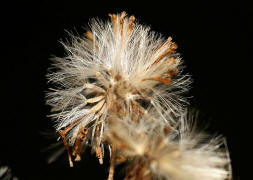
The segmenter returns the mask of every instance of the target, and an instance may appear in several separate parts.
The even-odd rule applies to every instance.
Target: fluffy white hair
[[[190,78],[186,75],[182,75],[180,65],[182,60],[176,52],[177,46],[170,37],[166,40],[159,35],[150,31],[150,28],[134,23],[135,19],[134,16],[127,18],[125,12],[117,15],[110,13],[111,21],[104,23],[98,20],[92,20],[90,25],[91,31],[88,31],[84,37],[79,37],[71,36],[71,42],[67,44],[63,43],[68,55],[64,58],[54,58],[53,72],[48,75],[49,81],[54,83],[55,87],[47,96],[47,103],[52,106],[53,116],[56,120],[56,129],[59,131],[64,128],[69,129],[63,133],[68,135],[67,137],[69,145],[74,145],[80,129],[86,127],[94,132],[87,135],[88,139],[94,140],[95,129],[98,123],[101,123],[99,140],[102,138],[103,131],[103,127],[107,121],[108,114],[116,114],[121,117],[126,116],[130,116],[132,120],[136,120],[144,114],[151,112],[150,109],[155,109],[163,118],[165,112],[171,114],[169,121],[178,117],[183,109],[183,104],[187,101],[180,95],[189,89]],[[167,121],[164,117],[162,121]]]
[[[63,58],[54,58],[52,72],[48,74],[49,81],[53,83],[55,88],[47,94],[47,103],[52,106],[52,115],[56,122],[56,129],[59,133],[68,152],[70,166],[74,166],[70,157],[75,156],[76,161],[80,160],[85,146],[89,144],[96,153],[100,163],[103,163],[104,149],[104,141],[111,150],[111,165],[108,179],[112,179],[115,158],[121,156],[125,159],[130,160],[130,166],[125,179],[138,179],[156,177],[174,180],[188,179],[193,180],[221,180],[227,178],[228,172],[224,167],[228,162],[223,152],[219,151],[220,142],[216,139],[200,144],[201,139],[205,136],[184,130],[184,105],[187,101],[181,95],[186,92],[191,81],[188,75],[182,75],[181,57],[176,52],[177,46],[170,37],[166,39],[157,33],[151,32],[150,28],[136,23],[134,16],[127,17],[125,11],[120,14],[109,14],[111,20],[104,23],[95,19],[91,21],[90,30],[82,37],[71,36],[71,41],[63,44],[67,52],[67,56]],[[140,168],[145,170],[145,173],[140,173]],[[69,147],[73,147],[71,155]]]
[[[171,126],[167,124],[158,124],[156,118],[141,119],[138,123],[130,121],[115,119],[106,133],[107,137],[119,150],[117,156],[123,155],[128,161],[127,170],[125,180],[136,179],[157,179],[180,180],[223,180],[231,178],[231,172],[230,161],[224,138],[221,136],[212,137],[203,132],[197,131],[194,126],[194,122],[192,122],[191,117],[193,114],[184,113],[179,120],[178,126],[171,130]]]

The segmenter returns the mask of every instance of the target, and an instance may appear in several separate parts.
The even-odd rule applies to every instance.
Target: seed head
[[[158,123],[156,118],[141,119],[139,122],[134,122],[130,120],[114,120],[110,127],[106,133],[107,140],[113,143],[117,150],[115,159],[121,159],[117,163],[121,163],[123,156],[127,164],[125,180],[144,179],[148,179],[188,180],[222,180],[229,179],[231,176],[230,162],[227,150],[225,146],[225,140],[220,136],[212,137],[202,132],[198,132],[191,126],[192,122],[187,117],[185,113],[181,117],[179,126],[175,127],[172,129],[170,125]],[[148,126],[147,124],[152,124],[152,126]]]
[[[53,115],[56,123],[56,129],[59,133],[67,149],[71,167],[72,165],[71,157],[69,146],[72,146],[72,153],[76,161],[80,161],[83,148],[87,143],[91,144],[101,163],[103,158],[103,143],[102,143],[104,128],[110,128],[109,117],[116,117],[122,119],[130,119],[137,122],[144,116],[152,116],[156,115],[161,116],[157,121],[166,122],[174,121],[180,115],[183,110],[182,104],[186,102],[180,95],[187,90],[190,81],[188,76],[181,75],[181,59],[178,53],[176,53],[177,45],[173,42],[171,37],[165,39],[153,32],[149,28],[136,23],[134,16],[127,17],[126,12],[119,14],[109,14],[111,20],[104,23],[98,20],[91,20],[90,30],[86,32],[85,36],[79,37],[71,36],[71,42],[67,44],[63,43],[68,55],[63,58],[54,58],[54,71],[48,75],[49,81],[54,83],[55,89],[48,93],[47,99],[47,103],[52,106]]]

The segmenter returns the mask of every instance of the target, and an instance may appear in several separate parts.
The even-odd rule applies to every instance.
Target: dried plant
[[[166,123],[160,123],[155,117],[146,119],[144,118],[137,122],[133,122],[131,119],[127,120],[114,119],[111,124],[110,128],[106,132],[107,138],[109,142],[116,146],[114,158],[117,163],[122,163],[122,159],[128,162],[127,171],[124,180],[145,179],[145,180],[152,179],[193,180],[216,180],[227,179],[231,177],[230,171],[229,158],[227,150],[224,146],[224,140],[221,136],[211,137],[203,132],[199,132],[195,129],[194,124],[185,112],[179,120],[180,124],[172,129],[172,126]]]
[[[209,179],[215,180],[225,179],[228,173],[224,168],[228,161],[216,151],[218,147],[217,143],[207,143],[203,145],[198,144],[201,136],[194,136],[183,132],[177,128],[183,127],[184,121],[183,115],[185,111],[184,106],[187,102],[182,94],[187,91],[191,81],[188,75],[182,75],[181,57],[176,53],[177,45],[173,42],[171,37],[165,39],[160,35],[150,31],[150,27],[145,27],[136,23],[134,16],[127,17],[126,12],[119,14],[109,14],[111,20],[105,23],[94,19],[91,22],[90,28],[82,38],[71,35],[71,42],[63,44],[67,52],[67,56],[63,58],[54,58],[54,64],[47,78],[56,86],[47,95],[47,103],[52,106],[52,116],[56,123],[56,129],[62,139],[68,154],[69,164],[73,167],[72,156],[75,157],[75,161],[79,161],[86,145],[90,145],[101,163],[103,163],[104,151],[104,146],[107,145],[111,152],[111,165],[108,179],[113,179],[114,165],[122,161],[130,160],[129,170],[125,179],[152,179],[156,177],[161,177],[167,179]]]

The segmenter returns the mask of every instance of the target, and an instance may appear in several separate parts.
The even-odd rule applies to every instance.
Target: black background
[[[48,117],[50,108],[45,105],[44,95],[48,87],[45,75],[50,63],[49,58],[53,55],[64,57],[64,50],[58,40],[69,38],[66,30],[83,34],[90,18],[97,17],[106,20],[108,13],[118,13],[124,10],[130,15],[135,15],[139,22],[151,26],[152,30],[159,32],[166,36],[171,36],[179,46],[178,52],[180,52],[186,66],[185,72],[191,74],[194,81],[188,96],[194,96],[190,99],[192,107],[199,109],[204,119],[204,125],[208,124],[211,132],[216,132],[225,136],[227,140],[233,167],[234,179],[241,179],[246,175],[247,163],[252,156],[248,153],[252,150],[251,145],[251,130],[246,130],[250,125],[252,118],[250,114],[252,106],[251,69],[250,62],[252,58],[250,51],[252,44],[250,38],[252,32],[252,13],[253,9],[249,4],[225,3],[209,3],[193,2],[189,3],[168,1],[164,2],[153,1],[140,3],[127,1],[114,3],[94,1],[31,1],[11,2],[7,5],[3,5],[1,28],[5,32],[1,34],[2,44],[5,48],[1,50],[1,102],[3,106],[0,121],[0,163],[11,167],[15,175],[20,179],[94,179],[107,179],[108,161],[101,167],[96,158],[87,152],[84,156],[84,160],[73,168],[69,168],[65,153],[57,162],[48,165],[45,158],[51,153],[41,151],[51,143],[56,141],[56,137],[48,140],[42,132],[53,130],[52,123]]]

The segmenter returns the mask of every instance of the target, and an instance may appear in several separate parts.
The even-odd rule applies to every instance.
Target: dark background
[[[49,165],[46,163],[46,159],[53,149],[45,152],[42,150],[57,140],[55,136],[49,139],[50,133],[45,136],[45,132],[54,132],[51,120],[47,117],[50,109],[45,103],[44,96],[48,87],[45,75],[50,63],[49,58],[53,55],[64,57],[64,50],[58,40],[69,38],[66,30],[76,32],[80,34],[84,33],[89,19],[93,17],[98,17],[104,20],[108,18],[107,14],[125,11],[130,15],[135,15],[139,22],[151,26],[152,30],[162,33],[166,37],[170,35],[179,46],[178,52],[180,52],[186,66],[185,72],[191,74],[194,81],[192,88],[187,96],[194,96],[190,99],[192,107],[197,108],[200,112],[205,125],[208,124],[211,132],[216,132],[226,136],[232,162],[234,179],[242,179],[252,167],[247,165],[251,158],[251,126],[252,90],[251,67],[252,55],[250,51],[252,44],[250,37],[252,33],[252,7],[245,3],[208,3],[193,2],[189,3],[168,1],[164,2],[153,1],[141,3],[126,1],[115,3],[92,1],[45,1],[31,1],[11,2],[7,5],[3,5],[1,28],[5,32],[1,34],[1,43],[5,48],[1,50],[1,88],[2,92],[1,104],[3,105],[0,122],[0,164],[10,166],[14,175],[21,179],[62,179],[107,179],[108,161],[101,167],[96,158],[87,152],[84,156],[84,160],[73,168],[69,168],[66,154],[62,155],[59,160]]]

